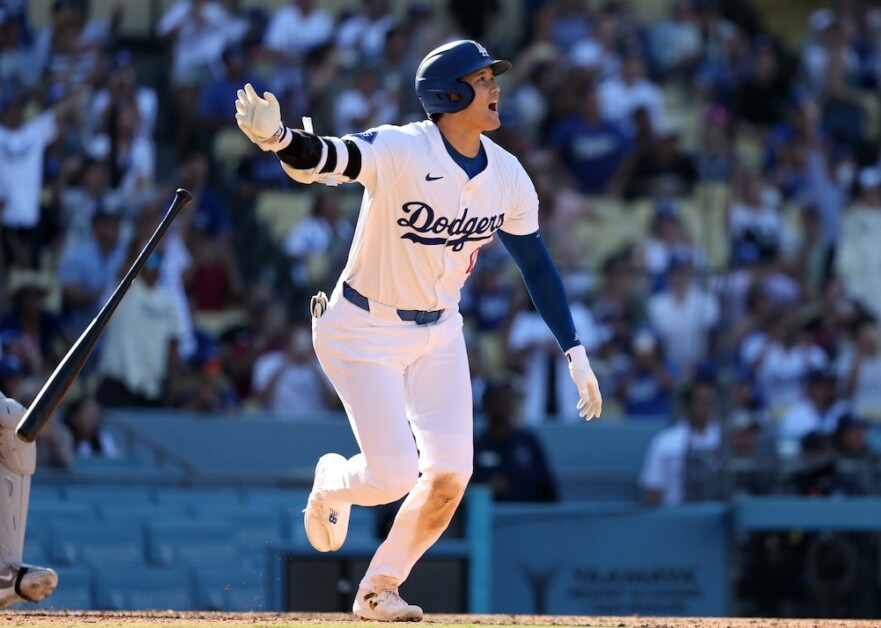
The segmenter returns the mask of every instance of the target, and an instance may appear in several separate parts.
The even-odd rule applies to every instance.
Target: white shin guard
[[[25,443],[16,437],[15,430],[26,410],[16,401],[0,396],[0,565],[16,565],[22,562],[25,530],[28,510],[31,480],[36,466],[36,443]]]

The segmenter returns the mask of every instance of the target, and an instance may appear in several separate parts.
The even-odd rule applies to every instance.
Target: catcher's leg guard
[[[25,412],[24,408],[16,402],[0,395],[0,608],[22,601],[37,602],[51,594],[57,583],[57,574],[51,569],[23,564],[23,550],[30,492],[31,478],[36,468],[36,444],[23,442],[15,436],[15,429]]]

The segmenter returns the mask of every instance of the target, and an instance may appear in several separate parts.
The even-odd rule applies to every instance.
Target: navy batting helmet
[[[493,60],[485,48],[474,40],[459,40],[445,44],[428,53],[421,63],[416,73],[415,88],[418,97],[428,115],[457,112],[466,108],[474,99],[474,89],[460,79],[466,75],[482,68],[490,67],[494,75],[499,75],[511,68],[511,62],[504,60]]]

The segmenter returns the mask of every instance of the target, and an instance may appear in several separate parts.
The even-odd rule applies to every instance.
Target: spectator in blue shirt
[[[100,207],[92,217],[92,234],[89,240],[77,247],[70,250],[60,264],[60,281],[66,318],[66,326],[69,337],[77,338],[86,328],[99,311],[108,293],[115,285],[118,269],[125,253],[120,241],[120,214],[108,207]]]
[[[581,100],[581,107],[578,112],[560,121],[551,131],[550,142],[568,172],[572,177],[576,186],[583,194],[598,195],[604,194],[618,171],[630,147],[630,141],[623,130],[616,124],[602,117],[596,90],[593,86],[587,86]]]
[[[237,91],[243,85],[250,82],[258,93],[262,94],[266,91],[266,87],[262,79],[249,70],[249,63],[247,51],[243,46],[236,44],[225,49],[222,56],[224,67],[224,75],[207,83],[201,91],[198,106],[198,119],[203,128],[210,131],[226,126],[231,126],[234,122],[234,118],[230,114],[231,103],[235,103]]]
[[[631,359],[627,369],[620,377],[618,384],[618,391],[625,413],[628,417],[652,419],[666,421],[671,416],[673,392],[677,384],[678,373],[675,367],[664,358],[662,348],[656,335],[650,329],[642,329],[636,333],[631,343]]]

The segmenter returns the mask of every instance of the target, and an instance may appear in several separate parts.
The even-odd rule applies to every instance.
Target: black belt
[[[410,310],[396,309],[397,314],[402,321],[413,322],[419,325],[428,325],[436,323],[440,318],[444,311],[443,309],[431,311],[421,310]],[[350,286],[347,282],[343,282],[343,295],[349,302],[366,311],[370,312],[370,306],[369,299]]]

